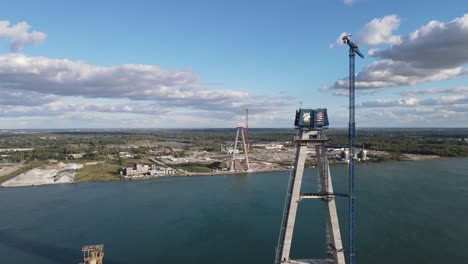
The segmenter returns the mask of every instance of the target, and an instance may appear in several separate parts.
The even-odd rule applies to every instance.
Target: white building
[[[237,149],[235,150],[232,148],[226,148],[225,151],[229,154],[233,154],[235,152],[237,154],[241,152]]]
[[[82,158],[85,154],[86,153],[76,153],[74,154],[70,154],[68,155],[69,157],[74,159],[78,159]]]
[[[122,158],[134,158],[135,155],[128,152],[119,152],[119,157]]]
[[[283,149],[284,145],[280,144],[256,144],[252,146],[253,148],[264,149]]]

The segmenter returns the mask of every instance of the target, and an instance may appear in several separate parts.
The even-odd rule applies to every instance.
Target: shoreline
[[[207,173],[191,173],[175,175],[169,175],[152,177],[130,178],[118,178],[109,180],[105,180],[99,181],[100,180],[88,181],[77,181],[60,183],[44,184],[34,185],[12,186],[0,186],[0,188],[11,188],[32,187],[36,187],[56,185],[70,184],[91,183],[117,182],[118,181],[133,181],[150,180],[154,180],[162,178],[183,177],[189,177],[212,176],[222,176],[246,174],[254,174],[266,172],[286,172],[292,169],[271,169],[269,170],[243,171],[223,171]],[[380,162],[372,161],[364,162],[360,162],[356,165],[383,164],[391,163],[404,162],[409,162],[431,160],[439,160],[460,159],[464,159],[468,158],[468,157],[446,157],[431,155],[423,155],[409,154],[411,155],[415,155],[418,157],[415,159],[411,159],[391,160]],[[348,165],[348,163],[340,162],[334,162],[332,163],[328,163],[332,166],[339,166]],[[315,166],[309,167],[308,168],[315,168]],[[422,156],[430,156],[426,158]],[[20,175],[13,177],[14,179]]]

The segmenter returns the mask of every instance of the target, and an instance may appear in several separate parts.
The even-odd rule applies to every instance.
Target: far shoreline
[[[255,174],[269,172],[289,172],[293,169],[270,169],[272,170],[248,171],[223,171],[208,173],[192,173],[175,175],[171,175],[152,177],[130,178],[127,179],[123,178],[118,178],[110,180],[106,180],[83,181],[52,184],[27,185],[21,186],[0,186],[0,188],[7,188],[12,189],[17,188],[32,187],[36,187],[56,185],[67,185],[71,184],[92,183],[118,182],[123,181],[133,181],[154,180],[166,178],[183,177],[195,177],[218,176],[229,176],[242,175]],[[433,160],[442,160],[463,159],[467,159],[468,157],[442,157],[440,156],[436,158],[434,157],[424,159],[420,157],[417,159],[394,160],[390,160],[382,162],[361,162],[357,163],[358,166],[367,165],[380,164],[384,164],[404,162],[413,162]],[[331,166],[345,166],[349,164],[341,162],[339,163],[330,163]],[[309,166],[305,168],[315,168],[315,166]],[[418,156],[424,156],[423,154]]]

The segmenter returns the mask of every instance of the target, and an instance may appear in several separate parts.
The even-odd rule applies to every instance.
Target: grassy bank
[[[117,180],[121,179],[117,172],[121,166],[117,164],[109,163],[100,163],[95,165],[84,165],[83,168],[76,171],[75,182],[99,181],[110,181]]]
[[[210,173],[214,170],[222,170],[222,169],[227,167],[226,163],[224,162],[212,162],[210,163],[187,163],[173,164],[172,166],[175,168],[184,170],[188,172],[195,173]]]

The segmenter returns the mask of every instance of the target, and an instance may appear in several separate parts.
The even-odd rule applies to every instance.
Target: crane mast
[[[355,153],[355,55],[357,54],[362,58],[364,58],[363,54],[359,51],[358,46],[349,39],[349,36],[346,35],[342,37],[343,42],[349,46],[349,125],[348,127],[350,159],[349,166],[349,195],[349,260],[348,264],[355,264],[355,157],[354,159]]]

